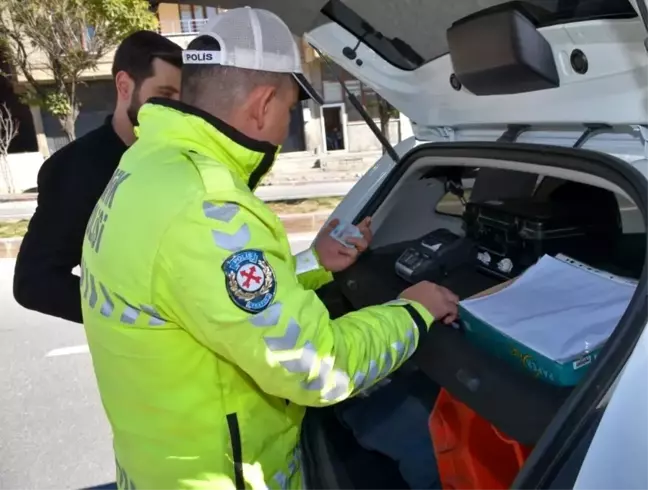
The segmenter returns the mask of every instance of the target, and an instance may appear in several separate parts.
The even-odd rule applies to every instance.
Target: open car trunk
[[[600,2],[591,0],[506,2],[499,0],[449,2],[445,0],[329,0],[247,0],[195,0],[190,3],[235,7],[245,5],[273,10],[286,21],[295,34],[302,35],[321,53],[379,94],[413,121],[415,138],[400,143],[358,182],[333,215],[357,223],[366,216],[373,216],[374,240],[370,251],[318,293],[333,317],[393,299],[410,284],[394,272],[401,253],[432,230],[445,229],[462,236],[467,222],[461,201],[455,198],[455,214],[447,214],[439,204],[469,180],[475,181],[469,201],[478,202],[535,195],[538,175],[555,182],[576,182],[617,195],[622,213],[632,208],[633,217],[622,216],[624,232],[615,242],[603,262],[590,265],[638,280],[636,291],[622,319],[583,379],[575,386],[554,386],[515,371],[485,350],[466,341],[462,331],[435,324],[404,371],[396,373],[431,412],[439,386],[511,439],[534,448],[512,485],[516,488],[561,488],[573,486],[579,466],[572,459],[582,457],[583,437],[595,429],[613,386],[645,326],[647,310],[646,250],[648,137],[645,74],[648,63],[645,47],[647,20],[646,0]],[[364,450],[338,419],[334,408],[309,410],[303,429],[303,460],[308,488],[406,488],[395,464],[384,456]],[[434,280],[465,298],[503,282],[468,263]],[[585,252],[598,245],[595,241],[580,248]]]
[[[335,282],[317,293],[335,316],[393,299],[410,284],[395,273],[395,264],[404,250],[431,230],[445,228],[461,234],[465,224],[462,205],[456,200],[453,215],[444,212],[444,197],[452,196],[447,184],[458,180],[474,181],[473,194],[480,181],[494,171],[515,179],[500,186],[489,199],[519,194],[520,178],[543,176],[547,182],[577,182],[617,197],[624,231],[604,261],[592,265],[639,281],[636,292],[623,318],[583,380],[576,386],[555,386],[512,369],[510,365],[467,341],[462,331],[436,324],[409,363],[411,371],[406,371],[412,391],[431,411],[439,386],[470,408],[504,434],[527,446],[535,448],[515,483],[516,488],[550,487],[569,452],[570,444],[578,444],[580,431],[590,430],[600,414],[596,408],[618,375],[644,327],[646,318],[646,178],[633,166],[602,153],[544,146],[500,143],[439,144],[421,144],[402,160],[355,218],[355,223],[369,215],[374,216],[374,246],[349,269],[336,275]],[[312,488],[405,488],[394,464],[381,455],[364,451],[337,421],[332,409],[310,411],[304,425],[303,448],[309,484]],[[503,282],[503,278],[481,273],[472,262],[436,280],[452,290],[463,299]],[[576,250],[576,260],[588,256],[586,249],[581,257]]]
[[[357,223],[366,216],[373,216],[374,239],[371,250],[320,294],[334,316],[393,299],[410,284],[394,270],[404,251],[417,244],[431,230],[445,229],[458,234],[465,232],[467,215],[447,216],[437,205],[461,183],[465,167],[472,167],[475,186],[470,197],[475,202],[532,196],[541,189],[536,178],[541,175],[549,182],[578,182],[616,196],[624,231],[599,262],[592,263],[587,253],[600,245],[595,240],[570,254],[596,267],[638,280],[637,290],[618,326],[583,379],[575,386],[555,386],[513,370],[484,349],[467,342],[463,331],[436,324],[408,364],[428,381],[416,385],[422,399],[442,388],[506,436],[534,450],[512,484],[514,488],[562,488],[573,485],[589,442],[583,438],[594,433],[614,384],[646,324],[646,166],[648,162],[648,106],[639,102],[645,100],[646,84],[637,81],[648,67],[645,47],[647,18],[644,1],[607,3],[604,11],[600,2],[576,2],[567,17],[552,19],[530,8],[519,23],[520,6],[513,3],[478,12],[478,8],[456,15],[449,23],[446,9],[435,18],[419,14],[411,23],[429,22],[431,37],[442,31],[442,43],[428,43],[440,52],[418,56],[425,47],[414,38],[426,35],[422,26],[403,29],[398,23],[416,2],[378,8],[373,4],[363,17],[356,15],[360,3],[329,1],[323,10],[333,23],[320,25],[307,34],[307,40],[413,120],[416,140],[401,143],[375,166],[371,175],[362,179],[333,215]],[[316,488],[402,488],[392,466],[377,455],[354,456],[362,451],[352,439],[333,437],[342,430],[330,412],[311,411],[304,427],[304,447],[309,467],[309,482]],[[503,281],[478,271],[474,263],[433,279],[465,299]],[[479,46],[490,42],[502,48],[490,51]],[[476,7],[465,2],[458,9]],[[525,59],[524,50],[537,56]],[[510,36],[513,23],[520,29]]]

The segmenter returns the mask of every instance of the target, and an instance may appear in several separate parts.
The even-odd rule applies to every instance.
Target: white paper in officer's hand
[[[349,248],[354,248],[354,246],[346,241],[350,238],[361,238],[364,236],[362,234],[356,226],[350,223],[343,223],[341,222],[331,231],[330,236],[343,245]]]

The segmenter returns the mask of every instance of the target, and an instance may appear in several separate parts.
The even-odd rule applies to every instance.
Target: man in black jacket
[[[62,148],[45,161],[38,174],[38,206],[31,220],[17,258],[13,289],[15,299],[23,307],[78,323],[82,323],[79,278],[71,271],[80,264],[84,232],[92,211],[126,150],[135,140],[134,128],[139,108],[150,97],[179,98],[182,49],[170,40],[152,31],[139,31],[126,38],[117,49],[112,69],[117,95],[117,101],[114,113],[103,125]]]

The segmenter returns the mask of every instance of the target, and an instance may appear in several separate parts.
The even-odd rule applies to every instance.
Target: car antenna
[[[317,47],[313,46],[313,48],[325,62],[331,71],[335,76],[343,88],[351,103],[358,112],[382,145],[386,153],[392,158],[395,163],[398,163],[400,159],[397,152],[382,133],[376,124],[356,96],[348,89],[337,68]]]

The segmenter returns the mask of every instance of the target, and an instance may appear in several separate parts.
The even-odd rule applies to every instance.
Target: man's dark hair
[[[153,70],[153,61],[157,58],[169,63],[179,68],[182,68],[182,50],[180,46],[163,36],[153,31],[142,30],[134,33],[125,38],[118,47],[115,54],[112,69],[113,78],[121,71],[126,72],[134,81],[138,85],[148,78],[154,75]]]
[[[240,105],[255,88],[264,85],[271,85],[279,87],[293,79],[288,74],[268,72],[219,65],[199,64],[186,64],[182,67],[181,90],[181,100],[186,103],[202,109],[220,117],[226,117],[232,109]],[[220,45],[217,40],[209,36],[199,36],[188,45],[188,50],[201,50],[220,51]]]

